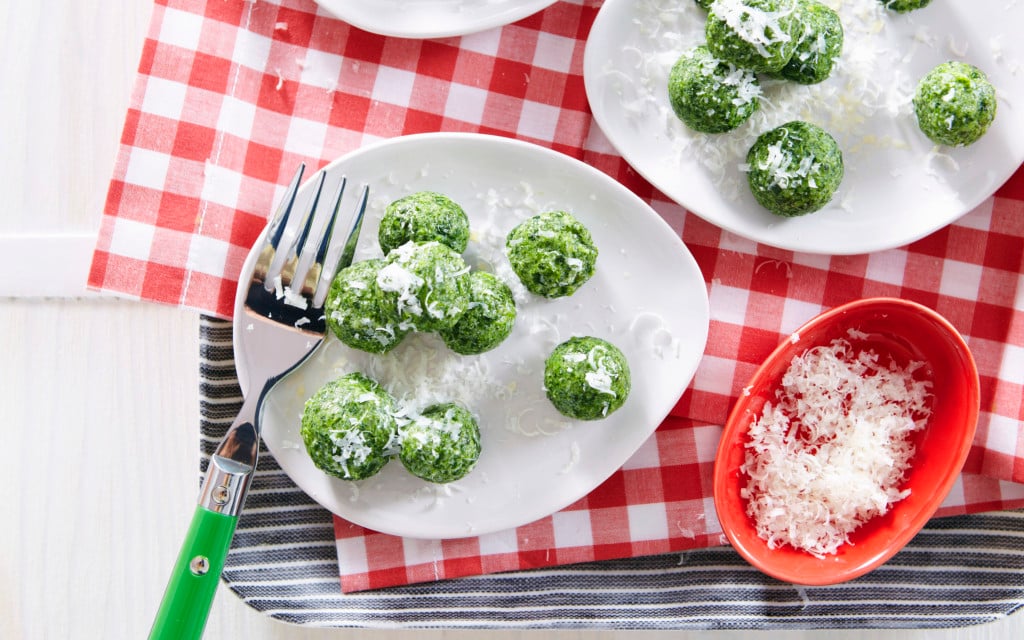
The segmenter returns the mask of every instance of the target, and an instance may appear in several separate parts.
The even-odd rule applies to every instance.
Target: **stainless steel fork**
[[[150,638],[197,638],[202,635],[220,576],[251,479],[257,464],[263,400],[276,383],[308,359],[325,338],[326,320],[323,307],[330,284],[336,272],[352,262],[368,197],[368,188],[364,186],[356,203],[350,231],[343,243],[332,241],[347,180],[342,178],[332,201],[326,207],[320,202],[327,173],[320,171],[309,205],[297,216],[295,204],[305,166],[300,166],[262,237],[263,244],[249,279],[240,281],[239,287],[246,287],[245,302],[233,322],[244,324],[235,333],[236,362],[244,363],[248,387],[240,413],[211,458],[192,521],[150,633]]]

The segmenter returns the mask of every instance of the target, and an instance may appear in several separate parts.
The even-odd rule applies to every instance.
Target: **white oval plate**
[[[317,4],[333,15],[363,30],[382,35],[407,38],[438,38],[464,35],[511,23],[531,15],[553,4],[555,0],[316,0]]]
[[[600,171],[560,153],[513,139],[473,134],[441,133],[400,137],[360,149],[328,165],[328,190],[344,173],[351,185],[370,184],[371,197],[355,259],[381,256],[376,234],[385,205],[403,195],[422,190],[438,190],[461,204],[470,217],[472,237],[465,256],[470,266],[490,270],[514,287],[519,315],[511,336],[495,350],[470,358],[452,353],[433,334],[411,334],[391,353],[381,356],[358,352],[330,336],[315,355],[268,394],[261,435],[286,473],[317,502],[349,521],[382,532],[417,538],[458,538],[516,527],[553,513],[584,496],[618,469],[656,429],[689,384],[704,351],[710,315],[704,279],[694,259],[676,233],[642,200]],[[450,485],[433,485],[411,476],[396,458],[374,477],[356,483],[335,479],[318,470],[307,455],[298,432],[304,401],[328,380],[351,371],[363,371],[401,399],[421,397],[417,389],[426,388],[441,398],[462,402],[479,417],[483,451],[477,466],[466,478]],[[503,251],[506,233],[524,218],[554,208],[570,211],[590,229],[599,252],[595,276],[571,297],[549,300],[530,295],[515,279]],[[594,335],[611,341],[624,351],[632,371],[632,392],[623,407],[603,421],[581,422],[565,419],[551,406],[542,389],[544,360],[556,344],[573,335]],[[310,198],[310,181],[302,187],[296,204],[303,206]],[[251,253],[241,273],[244,282],[253,269],[255,253]],[[243,390],[248,389],[244,361],[237,363]]]
[[[667,95],[667,74],[681,52],[702,43],[705,13],[691,0],[669,3],[659,0],[606,0],[596,18],[587,43],[584,62],[585,87],[596,121],[615,149],[647,180],[687,210],[732,233],[782,249],[825,254],[858,254],[902,246],[951,223],[990,196],[1024,161],[1024,40],[1006,31],[1006,25],[1024,25],[1024,3],[993,0],[969,3],[937,2],[908,14],[889,13],[875,0],[824,0],[842,16],[846,34],[842,65],[827,81],[813,88],[787,83],[761,84],[766,94],[775,105],[807,105],[802,117],[828,129],[843,147],[846,179],[827,208],[793,220],[774,216],[755,203],[739,167],[756,135],[793,118],[796,113],[764,105],[752,119],[731,133],[708,136],[691,131],[672,114]],[[996,120],[982,140],[967,148],[936,147],[919,131],[909,102],[917,82],[931,67],[948,59],[959,59],[982,68],[996,87],[999,97]]]

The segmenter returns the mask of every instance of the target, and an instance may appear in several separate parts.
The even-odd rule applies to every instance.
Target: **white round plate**
[[[554,0],[316,0],[317,4],[333,15],[363,30],[382,35],[398,37],[423,39],[459,36],[477,32],[518,21],[554,4]]]
[[[353,195],[360,183],[368,183],[372,193],[355,259],[381,256],[376,234],[384,207],[397,198],[423,189],[444,193],[460,204],[469,215],[472,235],[465,256],[471,267],[490,270],[512,286],[519,314],[511,336],[496,349],[478,356],[456,356],[434,334],[411,334],[388,355],[373,355],[354,350],[330,336],[315,355],[268,394],[261,435],[286,473],[315,500],[337,515],[373,530],[415,538],[458,538],[516,527],[549,515],[584,496],[618,469],[652,434],[689,384],[704,351],[710,315],[704,279],[694,259],[676,233],[647,204],[607,175],[566,155],[525,142],[476,134],[439,133],[400,137],[360,149],[326,166],[328,189],[345,174]],[[414,478],[396,458],[375,476],[359,482],[342,481],[320,472],[309,459],[298,432],[304,401],[329,379],[358,370],[377,380],[403,404],[420,408],[432,398],[459,401],[478,415],[483,451],[475,470],[451,485],[436,485]],[[538,212],[568,210],[589,228],[599,251],[596,274],[571,297],[549,300],[529,294],[516,279],[503,252],[505,236],[517,223]],[[574,335],[592,335],[609,340],[623,351],[631,367],[632,391],[623,407],[603,420],[584,422],[568,420],[554,409],[542,390],[544,359],[557,344]],[[309,202],[310,180],[300,190],[297,207]],[[253,252],[242,269],[243,282],[254,267]],[[239,377],[244,378],[245,362],[238,362]]]
[[[698,216],[737,235],[783,249],[824,254],[858,254],[902,246],[951,223],[990,196],[1024,161],[1024,40],[1007,31],[1007,25],[1024,25],[1024,3],[989,0],[967,3],[937,2],[903,15],[885,10],[877,0],[823,0],[841,14],[846,40],[839,65],[823,84],[807,87],[788,82],[761,80],[766,99],[752,118],[733,132],[711,136],[690,131],[672,112],[667,95],[667,73],[682,52],[703,43],[706,14],[691,0],[606,0],[596,18],[587,43],[584,62],[585,87],[596,121],[613,146],[635,169],[663,193]],[[792,220],[771,215],[752,198],[741,165],[756,135],[795,118],[813,121],[832,133],[843,149],[846,173],[841,187],[827,208]],[[965,148],[936,147],[919,131],[910,101],[919,79],[936,64],[953,58],[981,67],[998,90],[996,121],[981,140]]]

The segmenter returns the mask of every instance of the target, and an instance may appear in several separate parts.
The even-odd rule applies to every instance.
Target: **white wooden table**
[[[139,638],[146,634],[195,503],[198,455],[198,319],[192,312],[83,294],[85,274],[150,13],[148,0],[10,0],[0,11],[0,117],[0,160],[4,200],[0,223],[0,331],[4,359],[0,367],[0,426],[6,459],[0,467],[0,503],[10,510],[0,527],[0,638]],[[604,638],[685,639],[703,634],[682,632],[376,631],[295,628],[267,619],[221,588],[207,630],[207,638],[484,638]],[[796,632],[771,634],[783,640],[806,638],[975,639],[1010,640],[1024,637],[1024,617],[1019,614],[992,624],[948,631]],[[760,634],[720,631],[718,638],[744,638]]]

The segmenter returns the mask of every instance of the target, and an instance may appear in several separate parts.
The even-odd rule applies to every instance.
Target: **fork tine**
[[[276,210],[268,225],[265,241],[253,273],[253,281],[266,283],[268,280],[267,275],[292,211],[305,168],[305,164],[301,162],[298,168],[280,201]]]
[[[300,292],[307,300],[312,298],[322,269],[323,258],[331,241],[339,208],[339,204],[344,191],[347,180],[343,175],[340,181],[333,203],[332,207],[320,207],[315,210],[316,224],[316,235],[319,239],[319,243],[314,243],[314,237],[310,234],[313,227],[312,217],[307,225],[306,236],[294,272],[289,282],[293,291]],[[320,195],[318,188],[317,201]]]
[[[328,251],[332,244],[331,238],[327,236],[322,240],[317,262],[321,267],[313,298],[313,308],[319,308],[323,306],[332,281],[338,270],[351,264],[357,246],[365,210],[368,202],[369,186],[364,184],[361,191],[349,232],[345,239],[345,243],[340,247],[333,247],[334,251]],[[334,203],[334,214],[332,218],[332,234],[334,220],[337,216],[341,203],[345,179]]]
[[[305,168],[305,163],[300,163],[298,168],[284,195],[283,196],[270,226],[268,233],[268,240],[274,249],[278,247],[288,219],[293,208],[294,204]]]
[[[267,291],[271,291],[280,286],[291,285],[297,264],[298,256],[302,249],[308,235],[322,190],[326,174],[321,170],[316,189],[309,205],[305,207],[301,218],[296,225],[282,225],[282,233],[275,248],[275,254],[267,272],[264,282],[264,286]],[[286,233],[291,229],[291,234]]]
[[[368,200],[369,189],[368,185],[364,184],[361,191],[360,197],[346,241],[341,255],[338,262],[332,268],[336,270],[339,266],[346,267],[351,264],[357,246],[363,219]]]
[[[331,246],[341,203],[347,183],[347,176],[342,176],[339,182],[327,220],[322,226],[319,243],[315,251],[308,250],[305,256],[308,268],[304,272],[302,282],[302,295],[312,299],[314,309],[323,306],[323,300],[317,300],[316,292],[320,278],[323,272],[324,264],[328,251]]]
[[[316,256],[316,263],[323,265],[326,259],[329,247],[331,243],[342,199],[347,183],[347,177],[342,175],[337,192],[334,199],[332,213],[321,239]]]

